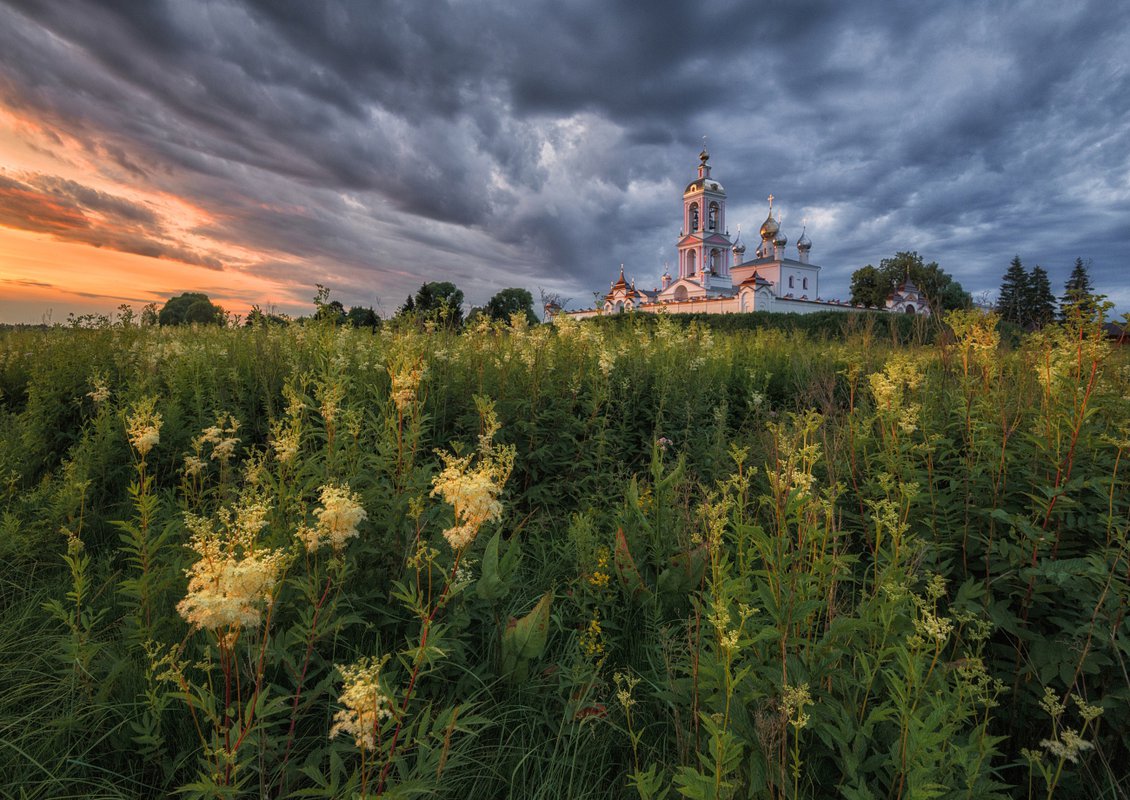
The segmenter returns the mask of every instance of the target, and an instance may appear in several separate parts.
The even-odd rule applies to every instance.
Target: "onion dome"
[[[738,241],[733,247],[733,252],[739,255],[739,256],[743,256],[746,251],[746,247],[743,242]]]
[[[808,251],[811,249],[812,244],[810,240],[807,236],[804,229],[802,229],[802,233],[796,244],[798,250],[803,252]]]
[[[762,239],[767,241],[773,239],[779,231],[779,225],[772,215],[771,209],[769,215],[760,228],[760,234]]]
[[[779,229],[774,241],[775,246],[779,248],[783,248],[787,245],[788,241],[786,234],[781,230]]]

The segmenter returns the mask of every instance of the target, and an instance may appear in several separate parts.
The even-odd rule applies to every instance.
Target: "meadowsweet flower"
[[[913,355],[899,351],[891,355],[882,372],[870,374],[868,379],[879,414],[889,417],[904,433],[913,433],[917,428],[921,405],[910,400],[924,380],[918,361]]]
[[[923,608],[921,617],[915,620],[915,626],[919,636],[928,641],[932,641],[938,648],[945,643],[953,629],[953,625],[950,619],[938,616]]]
[[[381,723],[393,717],[392,701],[380,684],[380,672],[390,657],[386,655],[380,658],[365,657],[350,665],[336,667],[343,677],[343,689],[338,701],[344,708],[335,713],[334,724],[329,733],[331,739],[342,733],[352,736],[358,749],[371,752],[377,748],[376,734]]]
[[[632,695],[635,686],[639,683],[640,679],[628,673],[615,672],[614,679],[617,689],[617,700],[627,713],[636,702]]]
[[[934,573],[931,577],[926,587],[925,592],[928,599],[932,601],[936,601],[946,595],[946,578],[940,574]]]
[[[95,405],[99,405],[107,400],[110,395],[110,391],[107,385],[105,377],[97,374],[92,380],[91,383],[94,388],[91,392],[88,392],[86,396],[90,397]]]
[[[599,355],[598,362],[599,369],[606,377],[609,376],[617,360],[617,352],[611,348],[602,348]]]
[[[213,520],[186,513],[186,523],[190,532],[190,546],[201,558],[185,571],[189,579],[187,595],[177,606],[178,613],[195,627],[211,630],[234,629],[257,625],[260,619],[262,607],[270,600],[272,591],[286,563],[287,555],[285,551],[257,547],[256,540],[266,523],[267,505],[262,502],[245,499],[234,509],[224,509],[218,516],[219,527]]]
[[[305,544],[309,553],[314,551],[327,542],[338,554],[342,551],[347,540],[358,535],[358,526],[368,515],[361,505],[359,496],[346,485],[327,484],[320,489],[320,501],[322,505],[315,510],[316,523],[314,527],[301,527],[296,536]]]
[[[203,471],[205,466],[205,462],[197,456],[193,455],[189,455],[185,457],[185,474],[188,476],[199,476]]]
[[[1052,756],[1074,763],[1078,763],[1078,757],[1080,753],[1093,748],[1093,743],[1083,739],[1078,732],[1072,729],[1064,729],[1059,732],[1057,738],[1041,740],[1040,745],[1046,748]]]
[[[155,410],[156,398],[152,397],[147,397],[135,404],[132,412],[127,420],[127,436],[131,445],[143,460],[155,445],[160,442],[160,430],[162,423],[162,416]]]
[[[414,405],[417,399],[420,385],[426,373],[426,369],[420,362],[410,365],[405,363],[396,369],[388,368],[391,382],[390,396],[399,413],[403,413]]]
[[[1077,696],[1074,696],[1074,700],[1085,723],[1089,723],[1102,715],[1104,709],[1100,706],[1090,705]]]
[[[996,314],[985,313],[977,309],[951,311],[946,314],[944,320],[954,332],[957,346],[960,352],[964,371],[968,374],[972,367],[978,367],[984,377],[990,377],[999,367],[1000,360],[997,356],[1000,342],[1000,335],[997,325],[999,318]]]
[[[1055,691],[1050,687],[1045,687],[1044,696],[1040,702],[1040,706],[1051,716],[1053,720],[1058,721],[1066,710],[1066,702],[1060,700]]]
[[[805,708],[813,703],[807,683],[803,683],[798,686],[784,685],[782,689],[781,708],[789,724],[797,731],[806,727],[810,720],[810,715],[805,712]]]
[[[271,425],[271,436],[269,442],[277,460],[282,464],[288,464],[293,461],[299,449],[300,443],[300,431],[296,425],[284,425],[281,421],[277,421]]]
[[[440,453],[445,468],[433,480],[432,496],[440,496],[454,508],[455,525],[442,533],[456,553],[467,547],[474,539],[483,524],[501,518],[502,506],[498,498],[512,469],[515,452],[514,446],[497,447],[491,441],[498,428],[498,423],[489,400],[478,403],[484,420],[484,432],[479,438],[478,452],[463,456],[447,453]]]
[[[815,440],[815,434],[823,421],[823,417],[814,411],[802,415],[790,414],[790,422],[771,423],[767,425],[776,445],[776,455],[775,464],[766,467],[765,470],[773,495],[784,498],[792,494],[802,497],[811,495],[815,486],[814,467],[821,455],[821,447]]]
[[[320,412],[327,426],[332,426],[336,419],[340,404],[345,394],[345,387],[340,383],[334,382],[319,386],[320,404]]]

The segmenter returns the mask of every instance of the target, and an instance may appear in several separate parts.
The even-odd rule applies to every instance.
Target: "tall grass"
[[[129,326],[0,332],[0,783],[13,797],[409,797],[1124,797],[1128,792],[1127,658],[1130,360],[1082,319],[1003,345],[992,318],[964,313],[940,328],[881,329],[853,318],[837,331],[687,324],[663,317],[535,327],[482,324],[461,333],[388,326],[375,333],[321,325],[167,330]]]

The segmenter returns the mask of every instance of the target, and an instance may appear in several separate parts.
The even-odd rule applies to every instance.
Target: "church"
[[[699,156],[697,175],[684,189],[682,226],[677,241],[677,277],[665,270],[659,286],[649,290],[638,288],[625,277],[623,265],[600,306],[577,311],[550,310],[579,319],[628,311],[720,314],[759,311],[795,313],[864,310],[847,302],[821,299],[819,288],[820,267],[810,260],[812,243],[804,229],[795,245],[795,258],[788,254],[788,239],[773,211],[773,195],[769,195],[769,213],[760,229],[760,243],[750,259],[746,259],[746,248],[739,235],[732,240],[726,225],[726,193],[721,183],[712,176],[708,153],[705,146]],[[885,310],[898,313],[929,314],[929,307],[917,287],[908,280],[888,298]]]

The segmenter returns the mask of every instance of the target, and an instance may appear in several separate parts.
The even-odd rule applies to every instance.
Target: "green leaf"
[[[483,557],[481,574],[477,583],[476,590],[481,598],[488,601],[495,601],[501,598],[504,592],[504,587],[499,567],[499,542],[501,533],[496,531],[487,544]]]
[[[614,557],[615,567],[622,587],[633,597],[646,593],[646,588],[633,558],[629,550],[627,541],[622,528],[618,529]]]
[[[544,651],[547,641],[552,599],[552,591],[548,591],[538,602],[532,611],[520,619],[511,618],[502,634],[502,665],[503,673],[512,679],[519,680],[523,679],[528,669],[528,662],[541,656]]]

